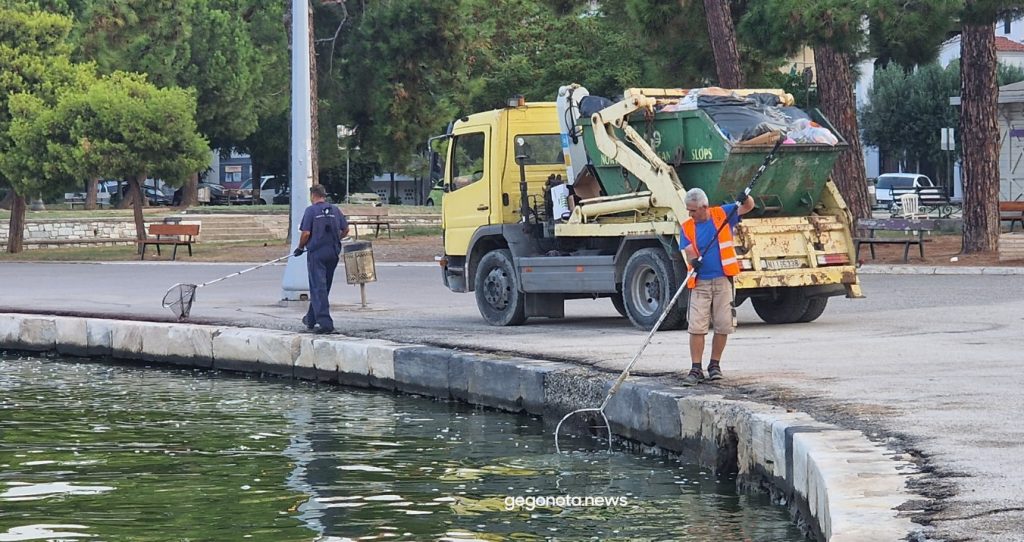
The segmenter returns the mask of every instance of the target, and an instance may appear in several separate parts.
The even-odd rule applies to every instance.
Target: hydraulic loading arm
[[[594,114],[591,118],[595,142],[599,150],[607,158],[616,162],[643,182],[650,192],[650,204],[654,207],[668,207],[674,215],[674,222],[677,224],[687,217],[684,200],[685,190],[674,168],[663,161],[637,131],[628,124],[628,116],[639,111],[653,115],[657,99],[645,94],[645,89],[626,89],[624,99]],[[615,129],[621,130],[626,139],[636,150],[630,147],[616,136]],[[664,96],[665,90],[659,88],[654,93]]]

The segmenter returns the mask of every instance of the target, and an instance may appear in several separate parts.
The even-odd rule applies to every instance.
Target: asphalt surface
[[[777,326],[762,324],[748,303],[739,308],[739,330],[730,340],[723,363],[726,379],[721,386],[706,386],[710,392],[780,403],[887,442],[896,456],[918,462],[919,471],[907,475],[913,490],[938,499],[922,520],[936,527],[936,538],[959,540],[1024,540],[1024,470],[1017,465],[1024,452],[1024,378],[1019,367],[1024,358],[1024,275],[966,274],[934,275],[932,269],[900,267],[889,269],[868,266],[861,276],[866,300],[832,299],[823,316],[814,323]],[[449,293],[440,282],[440,271],[434,264],[378,264],[379,282],[367,285],[368,308],[360,308],[358,287],[346,285],[341,271],[331,301],[337,327],[350,335],[474,350],[506,352],[538,358],[572,361],[618,374],[633,356],[646,335],[618,316],[608,299],[567,301],[565,320],[531,319],[524,327],[496,328],[482,324],[472,294]],[[243,269],[246,264],[201,264],[174,262],[94,264],[0,263],[0,311],[90,315],[121,318],[174,321],[174,315],[159,303],[172,283],[201,283]],[[275,264],[198,290],[190,321],[299,330],[306,303],[280,303],[282,267]],[[633,372],[679,379],[688,368],[687,335],[682,331],[659,332]]]

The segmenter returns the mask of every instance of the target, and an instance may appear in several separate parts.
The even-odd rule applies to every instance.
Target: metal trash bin
[[[364,308],[366,306],[365,283],[377,281],[371,241],[349,243],[342,246],[342,250],[347,284],[359,284],[360,288],[361,303]]]

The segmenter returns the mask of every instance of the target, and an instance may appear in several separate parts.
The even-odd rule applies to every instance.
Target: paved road
[[[1002,276],[970,275],[923,276],[864,274],[862,278],[867,300],[833,299],[822,318],[812,324],[773,326],[762,324],[747,303],[739,309],[740,330],[730,342],[723,365],[727,378],[723,387],[708,387],[709,391],[783,403],[889,442],[905,458],[923,455],[922,467],[935,475],[909,477],[917,490],[933,496],[951,493],[933,519],[941,535],[956,539],[1021,540],[1024,532],[1024,470],[1017,465],[1024,454],[1024,375],[1024,275]],[[631,358],[646,336],[619,317],[607,300],[568,301],[565,320],[538,319],[516,328],[492,328],[481,323],[472,295],[450,293],[439,284],[439,271],[434,265],[378,265],[379,283],[368,285],[369,309],[359,308],[358,288],[341,284],[331,297],[337,324],[354,335],[575,361],[618,373]],[[67,312],[173,320],[172,312],[159,306],[165,289],[176,282],[200,283],[242,269],[244,265],[161,263],[98,264],[0,264],[0,310]],[[271,266],[199,290],[191,321],[297,329],[306,304],[279,302],[282,266]],[[634,372],[676,378],[687,368],[685,331],[659,332]]]

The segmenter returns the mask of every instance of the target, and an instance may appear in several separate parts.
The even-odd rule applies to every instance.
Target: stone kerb
[[[543,415],[554,421],[573,409],[598,407],[611,385],[613,377],[562,363],[455,352],[442,349],[339,336],[325,337],[262,329],[11,314],[0,316],[0,347],[37,351],[53,350],[74,355],[103,356],[281,375],[450,398],[512,411]],[[909,494],[900,468],[913,473],[911,465],[891,460],[883,447],[870,442],[863,434],[816,421],[804,413],[788,412],[780,407],[730,399],[687,388],[671,387],[649,378],[632,377],[611,400],[606,411],[614,432],[643,445],[654,445],[689,456],[719,472],[737,472],[740,484],[770,488],[776,501],[788,505],[799,521],[820,539],[834,541],[899,540],[921,529],[895,510],[917,496]]]

